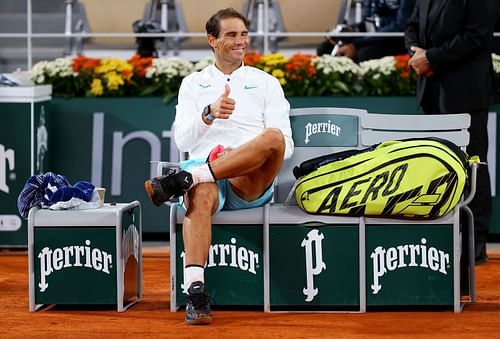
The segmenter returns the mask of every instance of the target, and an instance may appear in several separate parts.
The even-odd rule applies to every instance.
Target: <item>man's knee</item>
[[[261,133],[261,137],[265,140],[260,140],[262,141],[261,145],[273,152],[284,152],[285,146],[285,140],[283,134],[281,130],[277,128],[267,128]]]
[[[186,204],[188,208],[188,211],[212,211],[217,208],[218,200],[218,186],[214,183],[202,183],[195,186],[190,190],[188,191]]]

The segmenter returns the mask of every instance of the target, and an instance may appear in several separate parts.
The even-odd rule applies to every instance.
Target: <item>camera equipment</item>
[[[138,20],[134,22],[132,26],[134,33],[163,33],[164,31],[161,26],[160,22],[156,21],[156,12],[159,5],[158,0],[152,0],[151,6],[147,12],[144,16],[143,20]],[[155,46],[156,41],[162,41],[164,37],[137,37],[136,42],[138,46],[137,49],[137,53],[142,57],[157,57],[158,53]]]

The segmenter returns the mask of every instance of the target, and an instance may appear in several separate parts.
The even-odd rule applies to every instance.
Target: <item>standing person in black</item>
[[[468,155],[478,155],[482,161],[486,161],[488,146],[487,124],[488,110],[494,93],[493,86],[493,72],[491,52],[497,0],[417,0],[414,11],[408,23],[405,35],[405,43],[412,56],[409,63],[418,76],[417,85],[417,101],[425,113],[467,113],[471,114],[470,141],[467,149]],[[491,210],[491,196],[490,179],[487,166],[480,166],[478,173],[476,194],[470,206],[474,215],[475,231],[475,246],[476,263],[485,262],[487,258],[486,253],[486,242],[489,229]]]

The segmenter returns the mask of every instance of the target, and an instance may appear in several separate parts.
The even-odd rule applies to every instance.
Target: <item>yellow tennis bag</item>
[[[454,208],[462,195],[468,178],[469,162],[480,162],[477,157],[468,158],[467,154],[454,144],[448,141],[435,138],[427,139],[412,139],[397,141],[387,141],[364,150],[352,150],[328,155],[306,161],[294,168],[294,174],[297,179],[295,194],[298,206],[308,213],[353,216],[374,216],[419,219],[433,219],[444,215]]]

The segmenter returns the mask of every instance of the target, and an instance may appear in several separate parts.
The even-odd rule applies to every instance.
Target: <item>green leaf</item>
[[[143,90],[139,91],[139,96],[150,96],[154,94],[155,92],[161,88],[161,84],[157,83],[145,87]]]
[[[175,93],[170,93],[172,92],[168,93],[164,96],[164,100],[163,98],[164,103],[168,104],[169,103],[175,98],[177,94]]]
[[[338,88],[345,93],[349,93],[349,89],[344,82],[340,81],[334,81],[334,85],[337,89]]]

